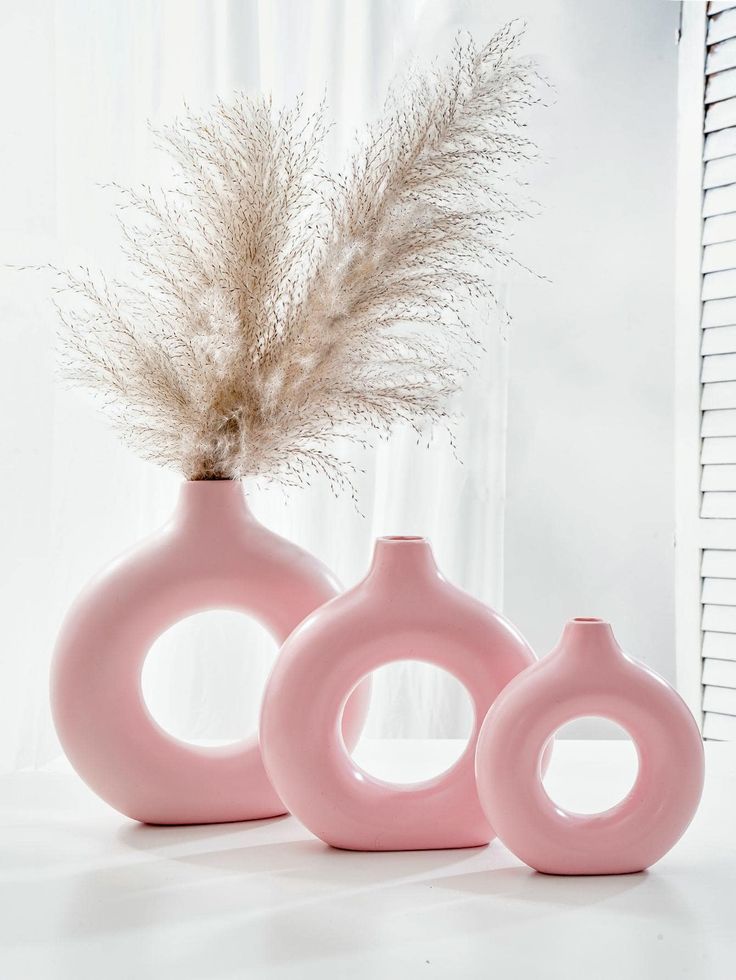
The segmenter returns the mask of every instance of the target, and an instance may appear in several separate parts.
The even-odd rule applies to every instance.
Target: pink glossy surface
[[[145,656],[157,637],[176,622],[196,612],[216,608],[239,610],[256,618],[280,644],[306,615],[337,593],[337,582],[328,570],[308,553],[263,527],[249,512],[240,483],[229,480],[183,483],[173,520],[156,534],[113,563],[89,584],[71,608],[60,631],[52,664],[51,699],[54,720],[63,748],[79,774],[97,794],[126,815],[143,822],[169,824],[221,822],[267,817],[285,813],[285,808],[266,776],[257,737],[219,748],[200,747],[175,739],[158,726],[143,701],[140,678]],[[357,692],[346,714],[346,738],[354,744],[367,711],[368,689]]]
[[[426,539],[378,539],[370,572],[364,581],[311,615],[288,639],[266,687],[262,708],[261,731],[266,768],[289,809],[317,836],[335,847],[363,850],[401,850],[475,846],[487,843],[494,833],[480,806],[473,772],[476,735],[488,708],[507,682],[535,659],[530,648],[509,622],[446,581],[438,570]],[[362,678],[383,664],[406,659],[422,660],[449,671],[468,689],[476,717],[467,749],[451,769],[424,783],[397,786],[372,777],[353,762],[340,735],[339,722],[347,697]]]
[[[641,871],[660,859],[675,844],[690,823],[700,800],[704,775],[704,752],[697,725],[682,699],[660,676],[622,654],[608,623],[589,619],[568,622],[558,645],[552,653],[519,676],[501,694],[484,721],[478,741],[476,767],[480,799],[500,839],[522,861],[541,872],[570,875],[613,874]],[[626,730],[636,745],[639,762],[638,776],[629,794],[617,805],[600,814],[583,815],[566,812],[549,798],[540,780],[540,757],[550,736],[565,723],[580,716],[599,716],[611,719]]]

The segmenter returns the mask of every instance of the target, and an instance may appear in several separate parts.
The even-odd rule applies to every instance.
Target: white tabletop
[[[701,809],[683,840],[649,873],[617,877],[561,878],[538,875],[521,864],[497,841],[485,849],[375,854],[337,851],[324,846],[290,817],[245,824],[176,828],[138,826],[105,806],[70,773],[24,773],[0,778],[0,977],[4,980],[63,978],[105,980],[269,978],[491,978],[628,980],[684,977],[731,980],[736,976],[736,746],[708,742],[706,791]],[[596,805],[611,786],[621,784],[631,754],[628,742],[558,742],[550,790],[562,804]],[[407,776],[418,765],[451,757],[456,747],[447,741],[364,743],[359,756],[397,777]]]

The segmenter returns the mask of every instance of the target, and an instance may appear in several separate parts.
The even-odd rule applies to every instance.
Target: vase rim
[[[423,543],[427,543],[427,538],[422,536],[414,535],[387,535],[381,536],[376,540],[383,543],[392,544]]]
[[[389,535],[376,538],[373,553],[373,558],[367,579],[393,583],[392,587],[409,588],[411,582],[425,584],[429,580],[435,580],[439,574],[429,540],[425,537],[408,535]]]
[[[609,625],[607,621],[598,617],[576,617],[571,620],[571,622],[577,625]]]

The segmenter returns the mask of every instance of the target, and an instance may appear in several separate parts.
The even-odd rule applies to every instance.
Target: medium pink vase
[[[638,872],[658,861],[681,837],[698,807],[704,780],[704,752],[697,725],[682,699],[659,675],[624,655],[614,637],[609,623],[596,619],[576,619],[568,623],[554,652],[517,677],[500,695],[486,717],[477,743],[476,771],[481,802],[500,839],[522,861],[541,872],[564,875],[596,875]],[[584,815],[565,811],[549,798],[540,778],[540,759],[548,741],[557,729],[574,718],[593,715],[611,719],[626,730],[637,747],[639,770],[634,786],[621,802],[600,814]]]
[[[337,583],[329,571],[311,555],[262,526],[248,509],[239,481],[196,481],[183,484],[174,518],[151,538],[112,564],[85,589],[66,617],[56,646],[51,675],[51,702],[55,725],[64,749],[76,771],[97,794],[122,813],[142,822],[161,824],[212,823],[269,817],[285,813],[285,807],[265,774],[257,736],[223,747],[200,747],[176,739],[160,728],[148,711],[141,693],[141,672],[146,654],[157,637],[182,618],[212,608],[239,610],[256,618],[280,644],[306,615],[337,593]],[[356,742],[367,711],[369,692],[365,684],[350,700],[345,712],[343,736],[350,746]]]
[[[377,540],[371,571],[360,584],[313,613],[287,640],[267,685],[262,705],[261,730],[265,767],[287,807],[317,836],[334,847],[369,851],[468,847],[486,844],[494,833],[479,803],[474,774],[475,745],[479,726],[492,702],[511,678],[534,661],[532,650],[508,621],[446,581],[437,569],[428,541],[421,538],[388,537]],[[340,720],[350,694],[367,674],[386,664],[405,659],[425,661],[451,673],[466,687],[474,706],[475,722],[466,751],[449,770],[421,784],[395,785],[373,777],[353,762],[340,731]]]

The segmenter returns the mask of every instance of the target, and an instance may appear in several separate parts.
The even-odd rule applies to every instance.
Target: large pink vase
[[[249,511],[240,483],[233,481],[185,482],[172,521],[150,539],[112,564],[87,587],[72,607],[62,627],[52,665],[51,698],[54,721],[64,749],[75,769],[96,793],[121,812],[144,823],[171,824],[222,822],[268,817],[284,813],[285,807],[265,774],[257,736],[223,747],[199,747],[176,739],[160,728],[150,714],[142,697],[140,676],[146,654],[157,637],[181,618],[212,608],[239,610],[256,618],[280,644],[305,616],[337,593],[337,583],[329,571],[308,553],[263,527]],[[367,710],[369,692],[365,685],[349,700],[342,733],[348,745],[356,742]]]
[[[508,621],[446,581],[438,570],[426,539],[385,537],[377,540],[371,571],[360,584],[313,613],[287,640],[267,685],[262,706],[261,729],[265,766],[286,806],[316,835],[334,847],[374,851],[466,847],[486,844],[494,834],[478,800],[474,772],[475,745],[479,726],[492,702],[510,679],[535,660],[531,649]],[[370,672],[395,660],[421,660],[450,672],[466,687],[473,704],[475,721],[466,751],[451,769],[423,783],[398,786],[373,777],[354,763],[340,731],[340,720],[352,691]]]
[[[485,718],[478,741],[476,766],[479,794],[486,813],[503,843],[525,863],[542,872],[565,875],[617,874],[641,871],[660,859],[678,840],[691,821],[700,800],[704,776],[704,754],[698,727],[682,699],[659,675],[625,656],[616,642],[609,624],[597,619],[576,619],[567,624],[556,650],[514,680],[499,697]],[[600,814],[584,815],[565,811],[549,798],[540,779],[540,762],[546,743],[558,728],[577,717],[594,715],[610,719],[626,729],[636,746],[640,766],[635,784],[623,801]]]

